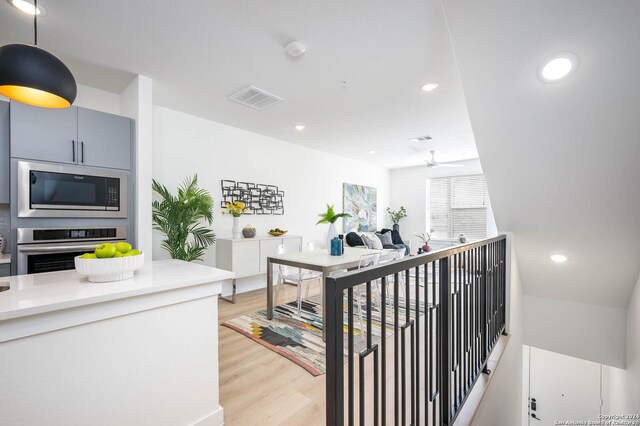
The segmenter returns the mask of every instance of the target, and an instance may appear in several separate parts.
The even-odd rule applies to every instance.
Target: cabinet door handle
[[[81,163],[84,163],[84,143],[82,140],[81,145]]]
[[[75,140],[72,140],[72,161],[75,162],[76,162],[76,145]]]

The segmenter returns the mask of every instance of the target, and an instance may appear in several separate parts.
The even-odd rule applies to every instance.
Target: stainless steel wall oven
[[[86,228],[17,228],[17,274],[26,274],[74,269],[74,257],[81,254],[94,251],[97,246],[106,242],[113,243],[127,240],[127,229],[123,227],[88,227]]]

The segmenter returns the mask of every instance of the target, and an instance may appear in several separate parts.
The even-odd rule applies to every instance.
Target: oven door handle
[[[94,244],[82,245],[68,246],[51,246],[29,247],[19,247],[18,251],[22,253],[46,253],[67,252],[74,251],[91,250],[95,250],[96,247],[102,243],[96,243]]]

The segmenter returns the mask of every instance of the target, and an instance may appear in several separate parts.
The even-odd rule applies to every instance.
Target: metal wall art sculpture
[[[270,215],[284,215],[284,205],[283,200],[284,196],[284,192],[274,185],[260,184],[245,182],[238,182],[230,180],[221,180],[222,198],[221,207],[225,208],[227,203],[239,201],[243,202],[248,210],[243,214]]]

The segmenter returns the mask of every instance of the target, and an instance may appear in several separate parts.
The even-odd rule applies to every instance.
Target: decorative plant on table
[[[177,196],[172,195],[167,188],[154,179],[152,183],[152,190],[160,196],[160,200],[154,200],[152,204],[152,212],[153,228],[165,234],[166,238],[162,242],[162,247],[169,252],[172,258],[188,261],[201,260],[206,248],[215,243],[215,235],[209,227],[213,219],[213,199],[207,190],[198,187],[198,178],[195,174],[192,178],[186,177],[183,183],[177,190]]]
[[[240,222],[240,216],[248,210],[244,203],[239,201],[225,203],[227,204],[224,210],[222,210],[222,214],[228,214],[233,216],[233,229],[232,227],[233,238],[242,238],[242,232]]]
[[[407,216],[406,210],[402,205],[398,211],[393,211],[388,206],[386,210],[387,212],[391,218],[393,224],[393,228],[395,231],[399,231],[399,221]]]
[[[318,214],[320,218],[316,224],[329,223],[329,228],[327,240],[327,247],[331,247],[331,240],[338,236],[335,226],[335,222],[340,218],[352,217],[347,213],[335,213],[334,206],[327,204],[327,208],[326,212]]]
[[[430,234],[425,232],[425,233],[420,234],[416,234],[416,236],[423,242],[422,251],[427,252],[431,251],[431,248],[428,244],[430,240]]]

